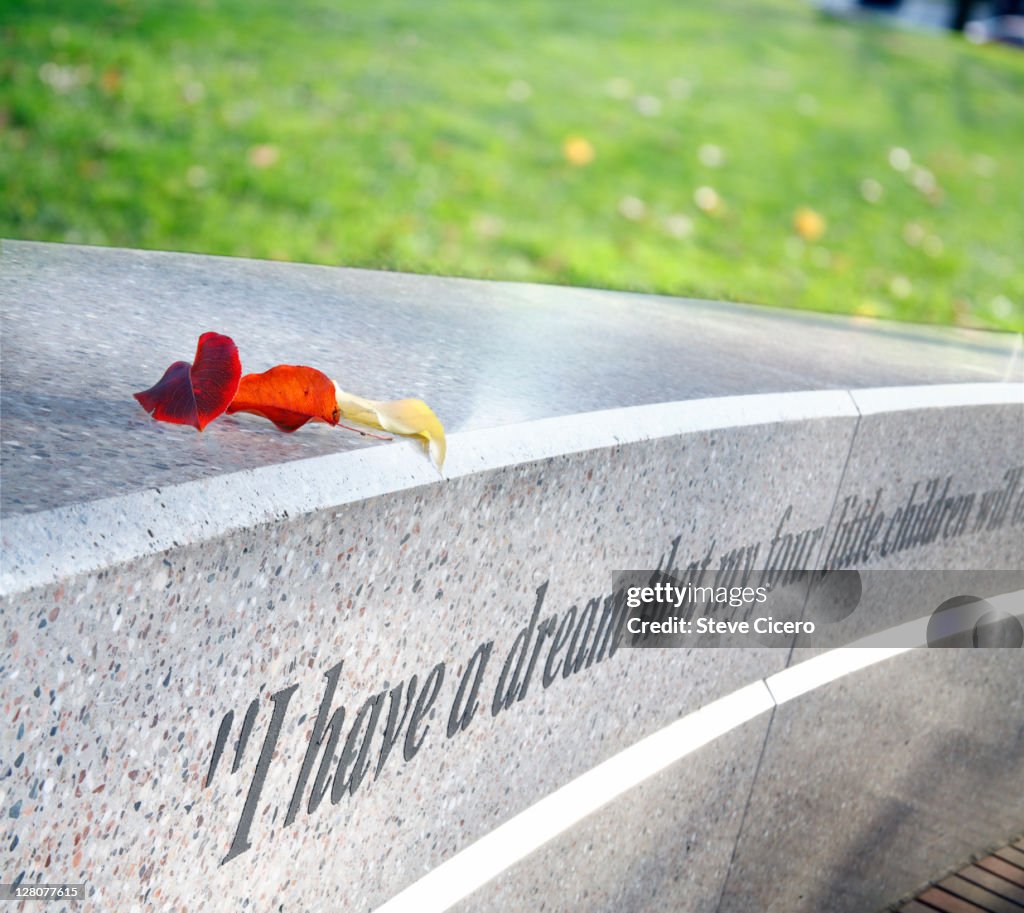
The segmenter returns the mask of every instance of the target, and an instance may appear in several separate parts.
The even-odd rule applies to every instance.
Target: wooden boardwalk
[[[1003,913],[1024,913],[1024,838],[984,858],[980,859],[956,873],[930,886],[911,901],[893,908],[900,913]]]

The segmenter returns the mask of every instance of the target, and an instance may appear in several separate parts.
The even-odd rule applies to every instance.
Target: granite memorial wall
[[[109,910],[370,910],[415,900],[419,881],[538,802],[646,739],[753,686],[761,701],[746,719],[545,839],[480,885],[447,886],[458,909],[861,910],[880,908],[968,855],[1024,830],[1024,650],[910,650],[786,698],[781,675],[832,655],[825,647],[634,650],[622,645],[625,616],[611,589],[616,568],[704,568],[716,576],[828,566],[974,574],[1021,569],[1024,493],[1021,367],[1009,340],[982,334],[912,332],[750,311],[751,328],[737,330],[736,306],[266,264],[5,242],[3,257],[4,562],[0,600],[0,794],[4,882],[84,884],[85,898],[63,908]],[[353,326],[379,326],[394,350],[409,311],[425,308],[451,353],[419,364],[409,381],[449,423],[449,459],[442,478],[411,443],[370,446],[326,428],[284,438],[240,417],[203,433],[155,426],[129,399],[182,324],[244,332],[241,315],[256,299],[261,333],[297,347],[323,311],[348,313],[312,345],[348,354],[385,389],[405,390]],[[844,621],[849,642],[929,614],[948,593],[919,585]],[[751,347],[766,318],[793,349],[733,373],[724,356]],[[685,327],[719,350],[717,378],[689,376]],[[673,362],[651,315],[681,329]],[[574,363],[575,329],[595,325],[620,341],[584,339]],[[877,333],[864,359],[842,363],[864,332]],[[569,362],[551,363],[554,328]]]

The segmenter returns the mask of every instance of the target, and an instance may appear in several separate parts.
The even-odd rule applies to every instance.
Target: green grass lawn
[[[1022,329],[1024,321],[1024,53],[858,22],[829,21],[798,0],[513,2],[386,0],[361,5],[331,0],[0,0],[0,236],[190,251],[424,272],[643,290],[917,320]]]

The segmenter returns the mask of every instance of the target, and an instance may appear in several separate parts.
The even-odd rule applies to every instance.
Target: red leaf
[[[229,414],[244,412],[260,415],[270,420],[282,431],[293,432],[311,420],[319,420],[334,426],[338,424],[339,415],[334,384],[324,373],[306,366],[279,365],[261,374],[248,374],[241,378],[237,393],[227,410]]]
[[[135,393],[134,397],[154,419],[171,423],[191,425],[201,431],[228,408],[238,389],[241,375],[241,365],[236,345],[231,338],[211,331],[200,336],[193,364],[181,360],[171,365],[157,384],[146,391]]]

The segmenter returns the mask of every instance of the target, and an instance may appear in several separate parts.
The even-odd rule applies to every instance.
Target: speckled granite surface
[[[945,471],[978,487],[999,480],[1019,448],[1012,404],[1019,388],[992,383],[996,405],[929,406],[924,416],[893,402],[870,420],[844,387],[1015,379],[1012,340],[577,290],[548,289],[144,253],[5,243],[0,261],[3,302],[3,594],[0,598],[0,836],[4,880],[86,882],[86,910],[370,910],[512,815],[646,734],[787,664],[787,650],[612,651],[603,636],[612,569],[709,560],[788,531],[827,529],[841,492],[870,491]],[[687,887],[692,909],[713,910],[719,896],[738,897],[730,858],[753,878],[772,860],[753,851],[792,809],[756,777],[767,721],[753,721],[642,788],[527,860],[466,909],[535,907],[546,896],[551,909],[654,909]],[[288,437],[251,422],[219,422],[205,434],[153,424],[129,397],[192,346],[211,319],[240,342],[246,368],[299,359],[371,381],[366,394],[423,394],[454,430],[450,472],[442,480],[409,444],[344,450],[352,440],[323,429]],[[956,561],[1019,555],[1019,528],[1010,524],[957,537]],[[771,764],[818,781],[822,750],[784,736]],[[912,712],[914,696],[931,692],[937,661],[907,668],[908,704],[889,730],[927,725]],[[702,877],[680,883],[666,848],[692,831]],[[973,758],[1004,757],[1017,734],[996,718]],[[894,792],[865,793],[850,826],[859,829]],[[956,440],[987,439],[986,454],[934,443],[956,429]],[[1003,825],[982,802],[971,835]],[[993,688],[1010,679],[1014,661],[994,657]],[[756,830],[744,837],[742,814],[753,787]],[[805,727],[840,725],[815,703]],[[951,850],[943,837],[917,862],[930,865]],[[568,879],[547,864],[561,857],[579,866]],[[843,813],[833,793],[807,808]],[[973,713],[989,693],[983,680],[971,689]],[[644,860],[608,859],[633,845]],[[701,780],[715,769],[726,773],[712,789]],[[926,547],[903,556],[928,565]]]
[[[788,913],[826,909],[838,913],[878,911],[977,854],[1020,832],[1024,824],[1024,688],[1024,650],[924,650],[912,652],[825,687],[777,709],[721,906],[720,913]]]
[[[155,889],[177,909],[232,910],[282,904],[285,910],[369,909],[513,813],[650,731],[786,664],[785,651],[618,652],[565,678],[548,640],[526,698],[492,718],[491,709],[505,658],[531,617],[538,588],[547,584],[540,619],[565,616],[609,592],[612,567],[659,564],[681,536],[676,555],[701,559],[714,543],[767,537],[777,522],[774,490],[793,491],[831,465],[823,492],[801,498],[793,522],[810,526],[825,522],[853,428],[846,418],[779,427],[759,426],[600,450],[482,473],[252,529],[23,593],[6,601],[0,622],[7,657],[0,678],[9,723],[3,756],[25,754],[5,782],[7,808],[19,803],[20,816],[0,818],[0,839],[16,845],[10,865],[30,879],[59,870],[96,888],[98,909],[152,903]],[[366,699],[418,676],[421,687],[436,663],[445,663],[444,680],[422,749],[406,763],[403,741],[357,793],[307,812],[315,762],[296,821],[283,827],[330,668],[344,662],[333,706],[347,707],[346,732]],[[251,826],[252,848],[226,862],[273,711],[270,696],[296,685]],[[462,674],[477,647],[492,641],[494,650],[479,692],[480,710],[467,729],[447,738],[447,725]],[[231,770],[245,713],[257,697],[255,726],[236,773]],[[221,723],[228,710],[235,716],[211,785],[204,787]],[[379,760],[391,697],[387,698],[371,745]]]
[[[834,625],[836,639],[849,643],[891,625],[928,615],[950,596],[966,592],[988,596],[987,586],[1007,579],[1014,590],[1024,586],[1024,575],[992,575],[987,570],[1024,571],[1024,402],[923,409],[918,396],[877,396],[856,393],[852,395],[862,412],[832,516],[824,537],[823,561],[834,567],[857,567],[865,587],[858,610]],[[930,569],[932,574],[871,573],[879,569],[897,570]],[[806,659],[820,649],[798,647],[793,660]],[[886,403],[899,409],[884,412]],[[898,459],[892,458],[898,440]]]

